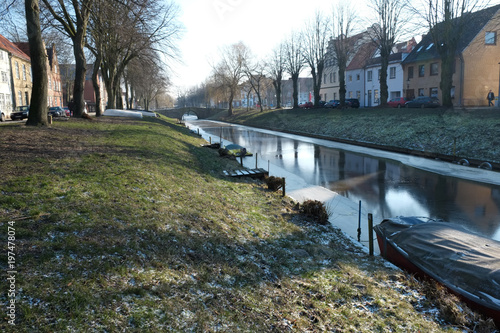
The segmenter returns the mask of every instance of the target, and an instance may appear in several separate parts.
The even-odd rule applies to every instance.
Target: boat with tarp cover
[[[457,224],[418,217],[397,217],[383,220],[380,224],[374,227],[381,255],[394,264],[420,277],[431,278],[443,285],[461,298],[472,308],[492,318],[500,328],[500,242],[476,234]]]

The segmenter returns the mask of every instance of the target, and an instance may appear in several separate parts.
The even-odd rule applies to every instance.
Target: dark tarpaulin
[[[391,245],[401,255],[423,272],[453,291],[478,304],[496,311],[500,311],[500,242],[486,238],[471,232],[462,226],[446,222],[437,222],[424,218],[404,217],[385,220],[374,228],[379,238],[386,239],[385,245],[381,245],[381,254],[392,262],[388,255],[387,246]]]

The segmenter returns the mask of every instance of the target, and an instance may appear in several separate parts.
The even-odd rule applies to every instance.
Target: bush
[[[266,177],[265,181],[269,189],[273,191],[276,191],[282,188],[283,184],[283,182],[282,178],[273,176],[268,176],[270,177]]]
[[[322,202],[315,200],[306,200],[301,206],[301,212],[316,219],[320,224],[325,225],[327,224],[329,216],[325,206]]]

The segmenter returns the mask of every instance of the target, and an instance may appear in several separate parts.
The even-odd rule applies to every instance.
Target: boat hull
[[[431,278],[438,282],[465,301],[470,307],[494,319],[497,326],[500,327],[500,242],[489,239],[472,233],[460,226],[444,222],[435,222],[428,219],[410,217],[385,220],[374,228],[376,232],[381,255],[394,264],[419,277]]]

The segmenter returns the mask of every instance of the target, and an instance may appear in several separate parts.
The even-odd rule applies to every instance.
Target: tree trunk
[[[100,87],[98,79],[98,74],[100,66],[100,55],[94,62],[92,78],[93,86],[95,95],[96,111],[96,116],[98,117],[102,116],[103,110],[102,112],[101,101]]]
[[[440,87],[442,94],[442,106],[447,107],[453,108],[453,102],[451,94],[451,90],[453,85],[453,81],[452,79],[453,75],[454,57],[453,55],[447,55],[444,57],[442,57],[441,70],[441,76]]]
[[[292,76],[293,94],[292,92],[293,100],[293,108],[297,108],[299,107],[298,96],[299,95],[298,88],[298,83],[299,75],[297,72],[295,75],[295,72]]]
[[[321,99],[320,92],[322,83],[322,79],[324,67],[325,66],[321,63],[320,62],[317,66],[317,77],[315,81],[314,90],[314,95],[315,101],[314,105],[317,107],[319,107],[319,103]]]
[[[31,59],[32,73],[33,84],[29,116],[26,125],[33,126],[45,126],[48,124],[47,115],[48,84],[47,65],[47,57],[41,34],[40,21],[39,17],[40,9],[38,0],[25,0],[25,6],[27,29]]]
[[[340,103],[341,107],[345,107],[346,93],[345,73],[345,67],[341,66],[343,67],[339,67],[339,84],[340,86],[339,91]]]
[[[380,84],[380,101],[379,105],[386,105],[388,100],[389,95],[388,91],[387,76],[389,58],[389,54],[385,52],[382,52],[381,57],[381,63]]]
[[[281,107],[281,77],[280,78],[279,76],[277,80],[273,80],[273,85],[275,89],[276,95],[276,109],[280,109]]]
[[[86,75],[86,61],[84,49],[85,41],[85,31],[83,28],[79,27],[75,36],[73,39],[75,60],[75,79],[73,95],[74,99],[74,108],[75,106],[74,115],[76,117],[80,117],[84,114],[85,106],[84,91]]]
[[[232,103],[233,101],[233,92],[231,92],[230,95],[229,100],[228,111],[228,115],[231,116],[233,115]]]
[[[319,100],[316,98],[317,82],[318,79],[316,71],[314,68],[312,68],[311,73],[313,81],[313,89],[314,105],[315,107],[319,106]],[[319,95],[319,90],[318,92],[318,97]]]

